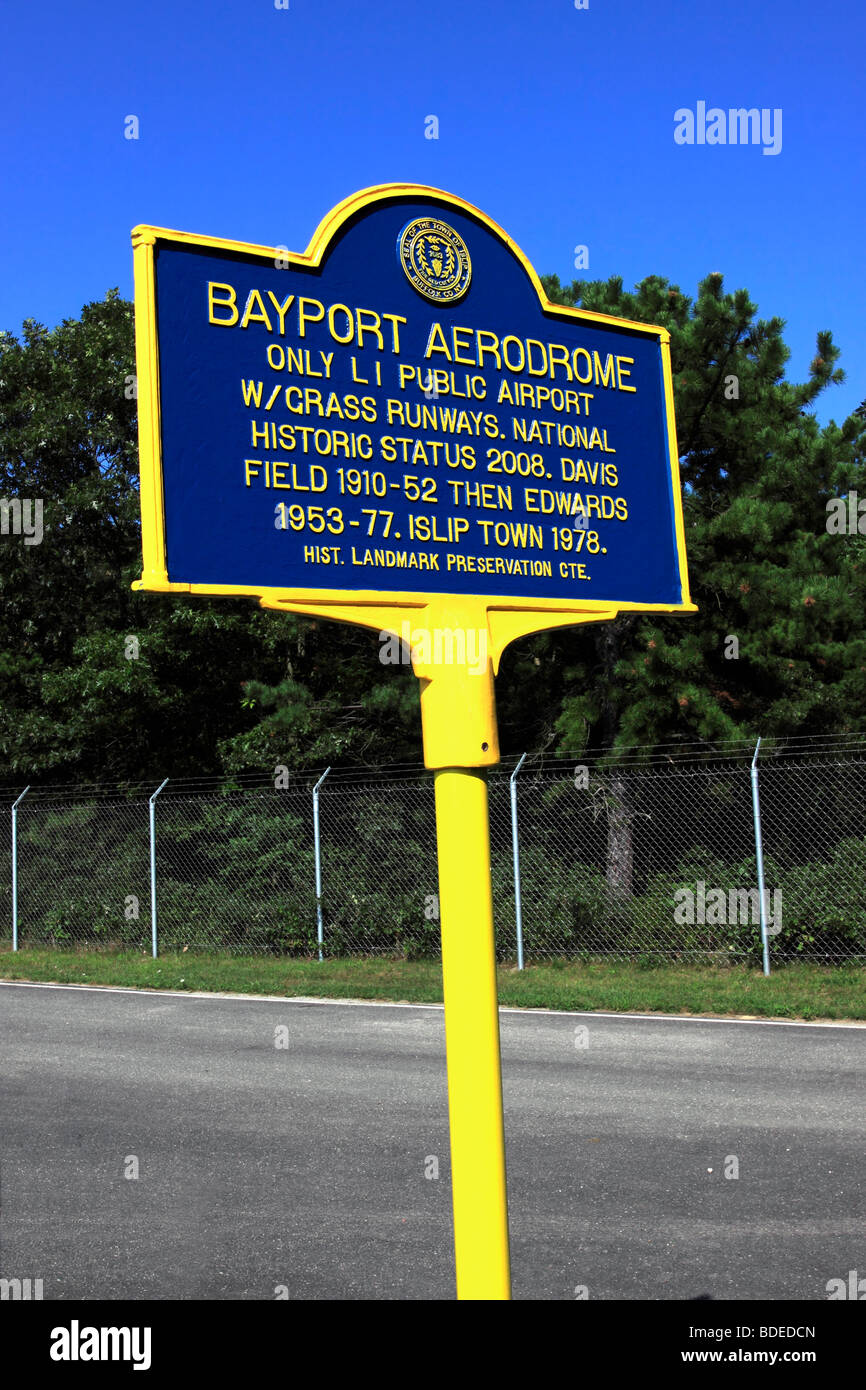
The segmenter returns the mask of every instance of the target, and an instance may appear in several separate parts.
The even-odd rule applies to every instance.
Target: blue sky
[[[804,378],[819,329],[832,329],[849,380],[823,396],[818,418],[842,420],[866,395],[863,288],[862,0],[820,5],[799,0],[729,0],[725,5],[599,0],[578,11],[573,0],[438,0],[292,0],[279,11],[271,0],[151,0],[150,4],[16,2],[4,11],[4,117],[0,134],[0,326],[17,332],[25,315],[54,325],[115,285],[132,297],[131,227],[140,222],[302,250],[329,207],[359,188],[397,180],[430,184],[467,198],[504,226],[541,273],[602,278],[618,273],[629,288],[648,273],[663,274],[691,295],[706,272],[722,270],[728,288],[746,286],[763,315],[785,318],[791,379]],[[782,150],[766,156],[760,145],[676,145],[674,111],[706,107],[782,110]],[[589,247],[589,271],[574,270],[574,247]],[[139,140],[123,138],[127,115],[140,119]],[[438,116],[439,139],[425,139],[425,117]]]

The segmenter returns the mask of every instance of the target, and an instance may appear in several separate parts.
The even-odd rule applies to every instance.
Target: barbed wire
[[[624,746],[596,745],[574,750],[527,750],[521,777],[534,772],[561,771],[567,766],[584,765],[608,772],[624,769],[652,770],[696,764],[751,763],[757,739],[718,740],[712,744],[700,741]],[[278,767],[292,787],[312,786],[326,772],[325,763],[295,768],[277,757],[269,770],[172,777],[160,795],[168,797],[241,793],[252,790],[274,790]],[[866,758],[866,731],[762,738],[759,762],[761,769],[781,761],[826,762],[844,758]],[[124,800],[146,799],[158,788],[163,777],[133,781],[83,783],[71,781],[31,782],[26,799],[77,800],[103,799]],[[344,786],[426,781],[433,775],[421,761],[374,764],[331,765],[327,782]],[[7,776],[0,788],[0,805],[14,802],[27,784],[28,778],[11,779]],[[507,753],[488,772],[491,777],[510,774],[523,754]]]

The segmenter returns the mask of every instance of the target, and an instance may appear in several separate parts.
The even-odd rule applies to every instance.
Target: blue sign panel
[[[243,592],[488,595],[505,604],[534,600],[662,608],[688,607],[666,332],[549,305],[529,264],[509,239],[482,214],[448,195],[371,197],[332,228],[316,259],[150,230],[154,375],[157,379],[154,451],[157,528],[168,583]]]

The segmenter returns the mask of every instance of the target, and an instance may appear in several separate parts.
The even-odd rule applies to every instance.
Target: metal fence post
[[[156,849],[155,826],[155,800],[169,780],[167,777],[149,798],[150,857],[151,918],[152,938],[152,957],[157,958],[157,910],[156,887]]]
[[[527,755],[524,752],[510,777],[510,790],[515,901],[518,970],[524,970],[522,921],[522,907],[519,854],[516,779]]]
[[[323,923],[321,899],[322,892],[319,809],[319,790],[331,770],[330,765],[315,785],[313,791],[314,843],[316,890],[317,932],[318,948],[318,958],[321,963],[323,959]]]
[[[18,885],[17,862],[17,808],[30,789],[29,783],[14,803],[11,809],[12,833],[12,908],[13,930],[13,951],[18,951]]]
[[[759,896],[760,900],[760,926],[763,956],[763,974],[768,977],[770,973],[768,938],[767,931],[763,860],[757,762],[761,739],[759,736],[751,766],[752,796]]]

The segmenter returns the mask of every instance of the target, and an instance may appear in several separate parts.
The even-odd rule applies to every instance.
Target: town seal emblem
[[[426,298],[441,303],[453,302],[462,297],[468,288],[471,276],[471,262],[466,244],[457,232],[445,222],[429,217],[413,219],[401,232],[397,242],[397,254],[404,271],[412,286]]]

